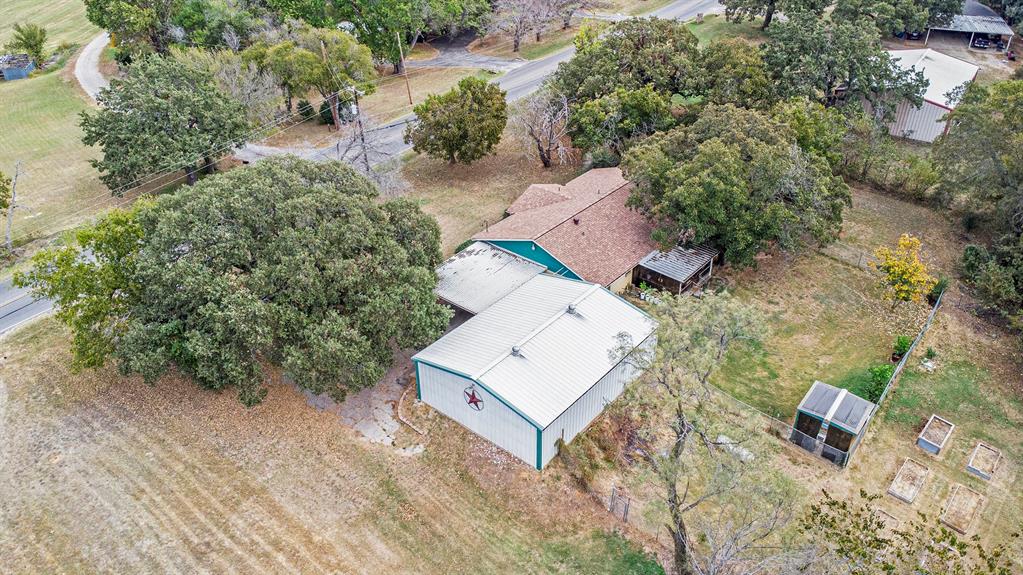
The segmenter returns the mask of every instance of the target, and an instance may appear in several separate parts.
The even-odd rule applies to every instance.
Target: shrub
[[[458,253],[462,251],[474,242],[475,241],[471,239],[467,239],[458,245],[455,250],[455,253]]]
[[[319,109],[320,123],[328,125],[333,125],[334,123],[333,115],[332,115],[329,104],[325,99],[321,104]]]
[[[982,223],[984,218],[976,212],[972,211],[967,211],[961,218],[961,223],[965,231],[971,232],[979,228]]]
[[[909,350],[912,344],[912,338],[905,335],[900,335],[895,338],[893,349],[893,353],[900,356],[905,355]]]
[[[317,112],[309,101],[305,99],[298,100],[297,110],[303,120],[307,120],[311,119],[315,116]],[[328,112],[329,115],[329,109]]]
[[[1000,265],[995,261],[989,261],[981,266],[974,280],[978,298],[985,307],[1004,311],[1013,310],[1023,302],[1023,298],[1016,289],[1015,281],[1011,270]]]
[[[930,291],[928,295],[928,301],[933,305],[944,291],[948,288],[950,281],[946,276],[939,276],[939,278]]]
[[[969,244],[964,249],[961,259],[961,274],[963,278],[971,282],[976,280],[978,275],[983,267],[993,259],[988,250],[982,245]]]
[[[593,150],[590,155],[592,168],[598,168],[615,167],[619,165],[621,158],[607,146],[602,146]]]
[[[895,366],[891,364],[881,364],[870,367],[868,370],[870,381],[868,385],[863,388],[864,398],[873,403],[877,403],[880,399],[883,392],[888,382],[894,373]]]
[[[925,359],[926,359],[930,360],[935,358],[937,354],[936,353],[936,352],[932,347],[928,347],[925,353]]]

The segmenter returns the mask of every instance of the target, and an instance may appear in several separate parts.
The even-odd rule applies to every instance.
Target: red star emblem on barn
[[[477,411],[481,411],[484,406],[483,398],[476,392],[475,388],[470,386],[464,390],[464,396],[467,403],[471,408]]]

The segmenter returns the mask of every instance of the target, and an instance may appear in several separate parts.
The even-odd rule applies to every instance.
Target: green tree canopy
[[[490,0],[348,0],[337,4],[337,19],[351,24],[360,42],[369,46],[377,58],[394,64],[396,72],[400,72],[401,50],[407,55],[424,34],[455,34],[467,30],[481,31],[491,13]]]
[[[882,35],[905,31],[922,31],[931,26],[948,24],[953,16],[962,12],[962,0],[839,0],[836,4],[833,13],[834,19],[855,22],[865,19],[873,21]]]
[[[304,388],[337,396],[376,383],[392,362],[392,346],[409,347],[427,344],[445,329],[451,312],[435,301],[435,267],[441,260],[438,225],[407,200],[380,202],[374,185],[347,165],[335,162],[319,164],[286,157],[267,159],[251,167],[215,176],[130,212],[116,211],[79,235],[79,244],[48,250],[35,257],[33,269],[17,279],[57,302],[58,316],[75,332],[75,355],[82,365],[100,365],[109,357],[116,358],[123,372],[141,374],[151,383],[172,368],[185,372],[201,386],[213,389],[235,388],[246,405],[257,403],[265,393],[264,361],[280,365]]]
[[[180,0],[84,0],[86,7],[86,15],[90,22],[110,32],[115,43],[133,53],[143,53],[151,51],[166,53],[172,41],[170,34],[173,18]]]
[[[239,3],[226,0],[180,0],[171,18],[174,25],[179,27],[184,37],[180,39],[190,45],[211,48],[226,46],[234,51],[240,48],[242,40],[248,37],[261,21],[253,13],[242,8]]]
[[[707,102],[718,104],[731,103],[741,107],[754,108],[769,108],[776,100],[774,87],[759,49],[739,39],[727,39],[714,42],[699,53],[703,71],[703,91]]]
[[[613,24],[604,34],[570,60],[562,63],[550,81],[554,90],[568,97],[571,102],[584,102],[608,95],[618,88],[633,90],[651,86],[653,90],[666,97],[676,94],[688,96],[697,94],[701,85],[697,40],[684,24],[671,20],[652,18],[631,18]]]
[[[90,161],[101,173],[101,180],[116,193],[120,193],[119,187],[135,184],[140,178],[156,172],[184,169],[188,170],[190,183],[194,183],[196,170],[202,163],[210,170],[217,159],[229,153],[233,147],[242,143],[247,125],[245,111],[240,104],[220,91],[214,79],[200,70],[175,60],[149,56],[131,65],[124,77],[112,80],[111,85],[99,94],[99,110],[81,113],[81,124],[84,134],[83,141],[88,145],[99,145],[103,151],[103,159]]]
[[[644,136],[669,128],[673,125],[673,119],[668,101],[649,86],[635,90],[617,89],[609,95],[586,102],[572,112],[569,126],[573,145],[587,151],[606,146],[614,153],[620,155],[624,151],[626,143],[632,139]]]
[[[904,71],[894,63],[879,41],[879,33],[873,21],[864,18],[855,21],[824,18],[806,12],[791,14],[788,19],[775,25],[769,32],[770,39],[765,46],[764,59],[782,98],[802,96],[818,100],[829,105],[836,101],[848,101],[854,106],[861,106],[860,98],[865,98],[881,115],[904,98],[919,106],[927,84],[921,72]]]
[[[13,28],[13,37],[5,48],[10,52],[25,52],[37,66],[41,66],[44,62],[46,53],[45,47],[47,38],[47,32],[45,28],[36,24],[30,23],[26,24],[14,23]]]
[[[415,151],[447,160],[451,163],[471,163],[492,152],[500,140],[508,119],[505,91],[481,78],[469,77],[460,81],[456,87],[444,94],[432,94],[422,103],[413,108],[418,120],[406,128],[405,141],[412,144]]]
[[[849,190],[840,177],[835,177],[825,158],[800,148],[793,130],[762,112],[733,107],[709,105],[693,124],[655,135],[628,150],[622,164],[627,177],[637,183],[629,202],[649,216],[656,225],[655,238],[667,247],[681,241],[711,242],[724,249],[727,260],[739,265],[751,264],[755,255],[773,243],[786,250],[795,249],[808,239],[821,243],[833,242],[841,226],[843,208],[850,203]]]
[[[823,0],[725,0],[721,2],[725,7],[725,18],[730,21],[741,22],[745,20],[752,20],[758,16],[763,16],[762,30],[766,30],[771,24],[776,13],[780,12],[786,14],[790,12],[808,11],[819,15],[830,2]]]
[[[956,107],[949,115],[948,131],[936,141],[933,151],[935,164],[941,176],[939,188],[947,199],[964,198],[977,210],[994,217],[998,228],[1019,235],[1023,233],[1023,116],[1023,79],[999,82],[987,87],[975,82],[970,85]]]
[[[827,160],[835,171],[843,160],[841,154],[843,139],[846,133],[846,119],[838,109],[826,107],[817,102],[804,98],[794,98],[778,104],[773,110],[774,118],[790,127],[795,135],[797,143],[805,152],[814,154]]]

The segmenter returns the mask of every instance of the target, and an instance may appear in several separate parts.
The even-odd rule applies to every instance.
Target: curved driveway
[[[109,81],[102,75],[99,69],[99,61],[103,51],[109,44],[110,40],[109,33],[103,32],[85,46],[75,62],[74,75],[79,84],[90,98],[95,101],[99,92],[109,85]]]

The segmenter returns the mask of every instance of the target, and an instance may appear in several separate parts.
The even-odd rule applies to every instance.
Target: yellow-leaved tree
[[[921,241],[910,234],[902,234],[895,250],[883,245],[873,252],[878,261],[871,266],[883,273],[881,282],[886,298],[892,301],[892,310],[901,302],[920,302],[935,284],[936,280],[928,274],[927,266],[920,260]]]

